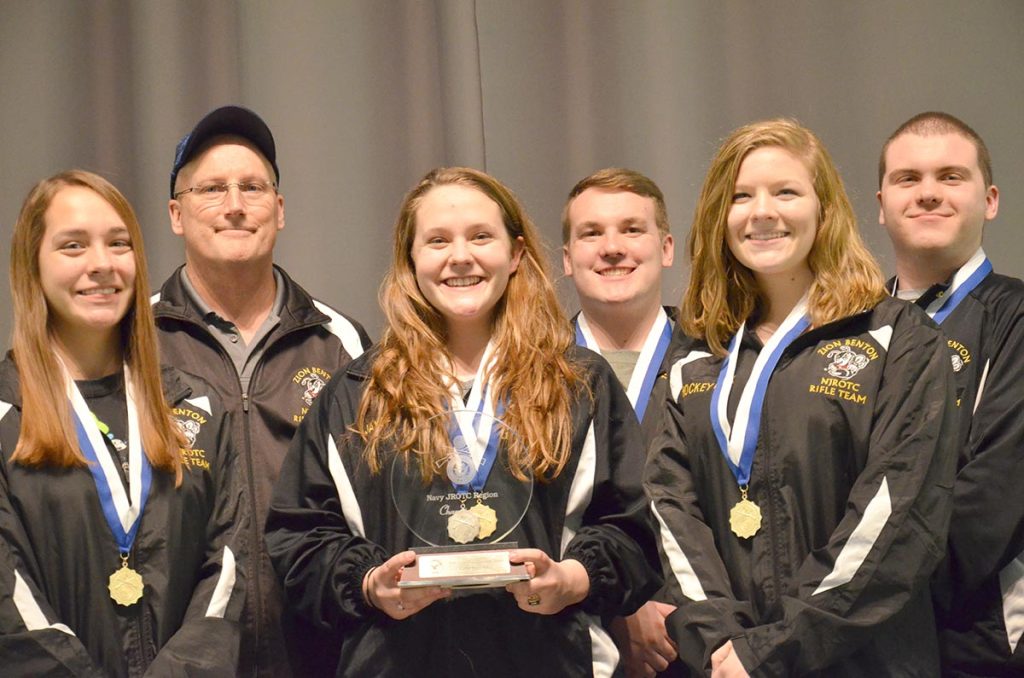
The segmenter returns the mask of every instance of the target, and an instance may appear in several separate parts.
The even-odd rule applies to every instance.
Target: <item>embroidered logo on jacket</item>
[[[189,419],[176,419],[177,426],[185,436],[187,440],[187,447],[190,448],[194,447],[197,436],[200,431],[200,425],[197,421]]]
[[[858,372],[869,364],[870,360],[867,355],[855,351],[848,345],[844,345],[828,352],[827,357],[833,360],[825,369],[828,374],[834,377],[845,379],[853,378]]]
[[[860,405],[868,404],[868,395],[861,393],[861,384],[854,379],[858,374],[879,357],[878,349],[869,342],[855,337],[827,342],[815,352],[829,361],[822,370],[829,376],[822,376],[817,384],[809,384],[809,392],[829,397],[848,401]]]
[[[303,403],[298,414],[293,415],[293,423],[297,424],[301,422],[309,408],[331,378],[329,372],[317,366],[303,367],[296,372],[292,379],[293,383],[300,387],[300,397]]]
[[[683,399],[698,393],[705,393],[713,391],[715,387],[715,382],[708,381],[704,382],[690,382],[682,385],[677,399]]]
[[[959,372],[972,362],[972,357],[968,348],[961,343],[952,339],[947,339],[947,346],[952,350],[951,359],[954,372]]]
[[[207,420],[203,413],[184,407],[175,407],[172,412],[178,427],[186,438],[186,446],[180,448],[181,462],[186,467],[194,467],[209,471],[210,464],[206,457],[206,449],[196,448],[196,444],[201,431]]]

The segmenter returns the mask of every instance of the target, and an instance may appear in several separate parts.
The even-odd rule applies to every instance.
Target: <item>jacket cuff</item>
[[[365,559],[355,562],[348,568],[348,572],[344,575],[346,579],[345,588],[351,592],[350,602],[353,615],[360,619],[371,618],[384,614],[368,602],[363,592],[363,579],[372,568],[381,566],[384,562],[377,554],[369,553]]]
[[[599,615],[605,615],[624,616],[636,610],[625,611],[618,609],[615,603],[617,597],[622,596],[615,584],[618,575],[606,560],[590,550],[584,549],[567,551],[563,560],[572,559],[581,563],[587,574],[589,581],[589,591],[587,597],[579,603],[587,612]]]

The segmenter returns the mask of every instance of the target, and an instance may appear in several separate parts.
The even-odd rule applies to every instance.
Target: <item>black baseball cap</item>
[[[181,139],[177,146],[170,178],[170,193],[173,200],[176,179],[180,169],[192,159],[206,144],[212,138],[224,135],[231,135],[241,137],[252,143],[262,154],[273,168],[276,182],[280,183],[280,175],[276,160],[276,151],[274,139],[268,126],[257,114],[247,108],[236,106],[225,106],[213,110],[200,120],[191,131]]]

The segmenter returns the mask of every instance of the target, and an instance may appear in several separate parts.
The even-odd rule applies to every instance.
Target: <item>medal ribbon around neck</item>
[[[483,490],[497,455],[500,435],[499,427],[495,426],[495,417],[500,417],[505,411],[504,403],[498,403],[496,412],[488,385],[484,383],[485,376],[493,374],[494,359],[492,343],[488,343],[473,382],[473,386],[464,409],[461,405],[461,392],[458,382],[450,383],[452,418],[449,428],[449,436],[459,455],[465,455],[472,459],[476,472],[468,485],[452,483],[458,493],[479,492]]]
[[[764,346],[758,355],[749,378],[743,388],[737,408],[734,425],[730,425],[727,414],[727,407],[734,380],[745,323],[740,326],[731,342],[728,355],[722,366],[711,400],[711,423],[723,455],[730,469],[741,487],[745,487],[749,482],[758,436],[766,389],[771,376],[784,351],[811,323],[807,314],[808,298],[806,293]]]
[[[143,450],[137,409],[134,397],[131,376],[127,364],[124,369],[128,422],[129,471],[130,502],[113,460],[107,449],[102,436],[81,393],[62,360],[67,394],[71,403],[77,436],[81,449],[86,458],[96,486],[104,516],[123,557],[129,553],[136,536],[152,480],[152,467]]]
[[[631,377],[627,390],[627,395],[634,408],[638,420],[642,421],[650,399],[651,392],[671,340],[672,325],[664,308],[659,308],[659,313],[646,338]],[[582,311],[576,318],[576,344],[601,354],[600,348]]]
[[[993,271],[993,266],[986,256],[983,250],[979,249],[965,265],[958,270],[948,291],[943,298],[936,299],[926,310],[928,314],[937,324],[941,324],[968,295],[974,289]]]

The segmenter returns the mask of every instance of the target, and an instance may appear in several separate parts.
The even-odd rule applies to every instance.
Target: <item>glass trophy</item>
[[[507,540],[523,519],[532,499],[535,480],[528,471],[525,478],[517,478],[508,467],[506,449],[517,434],[499,419],[484,412],[462,409],[443,415],[443,424],[450,440],[440,470],[428,482],[424,481],[417,460],[406,461],[396,456],[389,469],[392,500],[403,523],[421,544],[411,548],[417,555],[416,563],[403,569],[399,587],[443,586],[452,588],[498,586],[529,578],[524,565],[509,563],[510,550],[518,548],[518,544]]]

